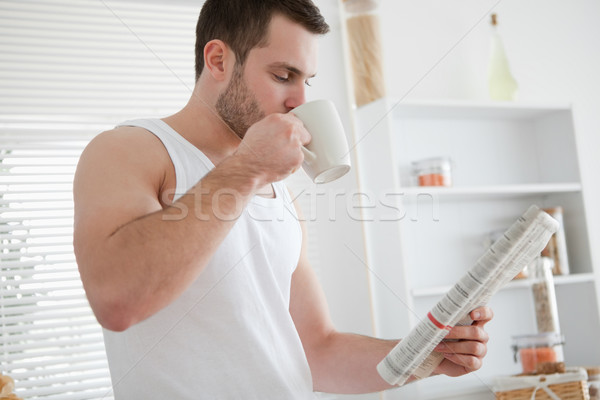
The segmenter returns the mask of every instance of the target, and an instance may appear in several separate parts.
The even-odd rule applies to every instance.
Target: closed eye
[[[289,77],[287,76],[282,76],[275,74],[273,74],[274,78],[279,82],[285,83],[289,82]]]
[[[273,74],[273,77],[279,82],[283,83],[287,83],[291,81],[291,78],[288,76],[283,76],[275,74]],[[307,80],[304,82],[306,86],[310,87],[312,86],[310,81],[308,80]]]
[[[294,83],[298,79],[305,79],[303,83],[307,86],[311,86],[309,79],[315,77],[316,73],[310,74],[305,73],[295,66],[284,62],[274,62],[276,63],[269,64],[268,68],[272,74],[275,81],[282,83]]]

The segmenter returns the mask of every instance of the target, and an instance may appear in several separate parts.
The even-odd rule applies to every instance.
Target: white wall
[[[487,100],[487,67],[490,39],[489,15],[494,11],[498,14],[499,28],[513,73],[519,85],[519,101],[536,102],[570,102],[574,104],[581,169],[591,242],[596,244],[600,239],[600,211],[596,205],[600,203],[600,182],[595,175],[600,168],[600,76],[600,48],[598,44],[600,37],[600,3],[593,0],[572,0],[567,2],[559,0],[422,0],[417,2],[405,0],[383,0],[379,9],[382,26],[385,74],[389,96],[400,99],[454,99]],[[592,245],[592,256],[597,270],[600,260],[600,248]]]

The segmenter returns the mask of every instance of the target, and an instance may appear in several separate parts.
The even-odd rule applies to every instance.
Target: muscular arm
[[[298,266],[292,278],[290,312],[300,336],[313,376],[314,390],[333,393],[365,393],[379,391],[391,388],[377,373],[376,366],[398,342],[336,331],[330,319],[325,299],[317,279],[307,260],[306,247],[306,239],[303,240],[303,248]],[[446,357],[433,373],[452,376],[459,376],[479,369],[487,350],[486,345],[488,338],[482,327],[493,317],[490,309],[484,307],[473,311],[471,315],[476,322],[471,326],[453,328],[446,338],[460,340],[440,343],[436,350],[444,353]],[[304,238],[307,234],[303,227]]]
[[[104,134],[93,141],[83,154],[79,164],[74,185],[75,209],[75,226],[74,243],[81,276],[90,302],[101,324],[110,329],[121,330],[147,317],[170,302],[193,281],[235,221],[237,207],[244,205],[255,189],[254,179],[235,158],[225,161],[223,165],[208,174],[184,196],[171,206],[163,207],[158,197],[164,163],[152,136],[129,128],[129,132]],[[214,197],[222,187],[237,193],[237,199],[230,196]],[[212,211],[213,205],[230,218],[218,218]],[[203,218],[197,218],[197,210],[201,210]],[[138,151],[141,142],[146,152]]]
[[[124,128],[99,135],[85,150],[78,166],[74,184],[75,215],[74,246],[81,277],[91,306],[99,322],[110,330],[123,330],[157,312],[178,297],[199,275],[235,222],[242,209],[257,190],[302,162],[300,145],[308,140],[301,124],[289,117],[273,115],[265,120],[252,133],[249,129],[247,143],[225,159],[175,203],[161,202],[160,193],[169,160],[164,149],[154,136],[136,128]],[[268,157],[260,151],[270,152]]]

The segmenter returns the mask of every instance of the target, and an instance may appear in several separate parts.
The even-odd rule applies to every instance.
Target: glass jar
[[[600,400],[600,365],[595,367],[587,367],[586,370],[588,374],[588,384],[589,394],[590,400]]]
[[[344,8],[346,16],[346,28],[353,82],[356,105],[361,106],[386,96],[386,87],[384,77],[382,36],[378,8],[380,0],[344,0]]]
[[[412,162],[412,172],[418,186],[452,186],[452,175],[451,177],[452,164],[451,159],[447,157],[435,157]]]
[[[540,364],[552,363],[556,364],[564,361],[563,349],[564,339],[563,335],[557,332],[547,332],[537,334],[513,336],[513,347],[515,362],[520,361],[523,373],[534,373],[542,368]]]
[[[542,256],[546,256],[552,258],[554,262],[553,269],[553,275],[568,275],[570,271],[567,252],[564,225],[563,208],[559,206],[555,207],[542,209],[560,223],[558,231],[554,234],[552,236],[546,247],[542,251]]]
[[[560,332],[557,303],[556,299],[554,282],[552,270],[553,270],[553,260],[548,257],[538,257],[528,266],[531,280],[532,280],[532,288],[538,332]]]

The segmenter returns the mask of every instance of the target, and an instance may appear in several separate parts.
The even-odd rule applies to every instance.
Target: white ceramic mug
[[[316,183],[327,183],[337,179],[346,174],[351,167],[348,145],[342,122],[333,102],[326,100],[314,100],[295,108],[291,111],[302,121],[305,127],[312,137],[311,141],[303,149],[304,157],[303,168],[310,178]]]

